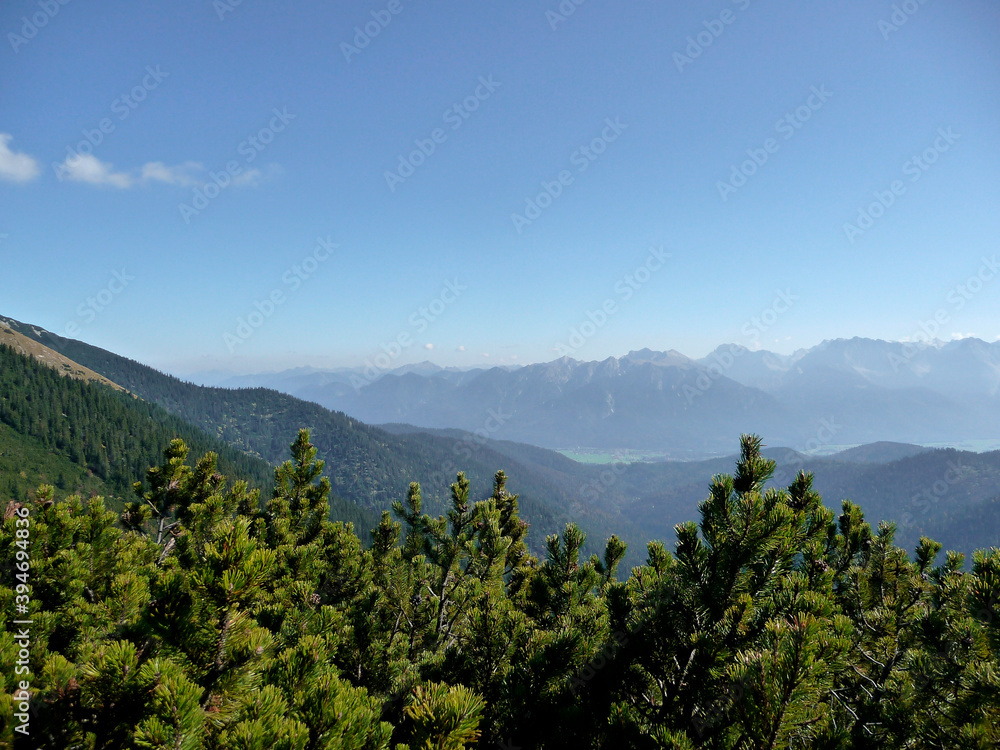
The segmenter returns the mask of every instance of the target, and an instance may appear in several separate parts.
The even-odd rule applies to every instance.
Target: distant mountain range
[[[700,458],[731,450],[733,435],[752,430],[768,435],[775,442],[809,450],[882,441],[939,444],[1000,441],[1000,342],[989,343],[973,338],[927,345],[856,338],[832,340],[788,356],[729,344],[696,361],[678,352],[634,351],[623,357],[588,363],[568,358],[521,367],[462,370],[440,368],[428,362],[375,374],[361,370],[320,371],[307,368],[271,374],[231,377],[216,384],[232,387],[265,386],[338,410],[371,424],[405,423],[428,428],[454,428],[555,449],[585,448],[660,451],[675,458]]]
[[[387,424],[381,429],[274,390],[211,388],[189,384],[116,354],[9,319],[0,318],[0,343],[14,349],[0,360],[0,442],[0,496],[19,498],[44,479],[69,489],[124,496],[173,436],[185,437],[195,454],[210,449],[219,453],[225,470],[267,490],[270,466],[287,458],[287,447],[299,427],[309,427],[335,491],[333,516],[354,521],[362,532],[374,525],[380,511],[404,496],[409,481],[421,481],[428,510],[439,513],[455,471],[466,470],[477,496],[487,495],[494,470],[506,469],[509,488],[521,494],[521,512],[531,524],[530,542],[537,551],[547,535],[573,519],[589,532],[588,550],[599,549],[609,534],[616,533],[629,544],[628,565],[640,563],[646,541],[673,538],[673,525],[695,519],[712,476],[731,470],[740,431],[758,432],[770,446],[782,444],[748,416],[735,432],[719,438],[724,456],[698,461],[652,461],[579,463],[549,449],[497,438],[509,419],[505,404],[494,409],[474,431]],[[838,512],[843,498],[861,504],[871,522],[897,521],[897,543],[910,549],[923,534],[965,553],[1000,541],[1000,451],[985,453],[929,449],[910,443],[879,441],[820,458],[785,448],[769,448],[764,453],[778,463],[773,485],[787,486],[798,470],[811,471],[827,506]],[[627,382],[651,389],[642,377],[696,384],[713,358],[696,362],[677,354],[646,351],[618,360],[587,364],[566,360],[514,370],[441,371],[429,366],[383,378],[388,384],[429,383],[464,393],[475,384],[487,394],[519,378],[542,394],[576,393],[581,402],[600,382]],[[814,358],[743,352],[727,370],[740,379],[775,377],[765,390],[717,376],[705,393],[752,393],[762,403],[781,404],[782,392],[837,358],[827,350],[844,344],[864,350],[869,343],[858,340],[817,347]],[[44,374],[20,361],[31,357],[66,377]],[[328,377],[330,373],[297,371],[284,379]],[[976,384],[977,374],[968,371],[959,379]],[[546,371],[552,376],[547,384],[532,382]],[[971,351],[996,351],[978,341]],[[940,347],[961,353],[967,345]],[[637,404],[626,404],[631,413],[640,412]],[[76,379],[85,381],[85,387],[69,385]],[[863,366],[860,353],[850,361]]]
[[[459,471],[465,472],[476,495],[490,494],[495,471],[505,469],[509,474],[508,490],[520,494],[521,513],[532,525],[528,538],[535,549],[542,550],[546,534],[559,532],[573,518],[577,486],[599,473],[598,467],[579,465],[556,453],[550,457],[576,473],[569,482],[545,468],[535,470],[533,453],[550,454],[528,446],[522,462],[466,435],[393,434],[304,400],[266,388],[208,388],[185,382],[119,355],[9,318],[0,317],[0,342],[71,377],[96,381],[126,391],[190,427],[237,451],[273,465],[288,459],[288,447],[300,428],[308,428],[331,481],[334,494],[364,511],[347,517],[368,519],[360,529],[363,534],[375,526],[381,512],[405,497],[409,482],[421,483],[425,508],[433,514],[446,509],[450,486]],[[581,525],[592,533],[593,552],[616,529],[629,536],[629,521],[617,519],[614,512],[595,507]],[[172,436],[189,437],[176,431],[167,435],[141,470],[124,483],[127,488],[153,463]],[[4,417],[4,394],[0,391],[0,423]],[[133,435],[117,435],[116,440],[127,444]],[[137,399],[122,394],[125,405]],[[90,436],[103,444],[111,438]]]

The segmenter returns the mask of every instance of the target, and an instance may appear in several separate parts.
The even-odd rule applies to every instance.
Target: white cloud
[[[250,169],[234,177],[232,184],[237,187],[244,187],[248,186],[253,187],[260,185],[264,178],[263,173],[258,169]]]
[[[173,185],[188,187],[200,184],[200,180],[195,176],[204,170],[203,166],[197,162],[189,161],[182,164],[170,167],[161,162],[149,162],[142,167],[142,178],[143,182],[152,181],[158,181]]]
[[[457,351],[461,352],[465,352],[466,351],[466,347],[464,345],[460,345],[459,347],[458,345]]]
[[[128,188],[132,186],[134,180],[129,174],[122,172],[113,172],[113,164],[102,162],[92,155],[88,154],[79,154],[69,157],[58,167],[57,174],[60,180],[65,179],[97,185],[108,185],[119,188]]]
[[[232,184],[237,187],[257,187],[263,183],[284,174],[283,168],[278,163],[269,163],[262,169],[253,168],[242,172],[234,178]]]
[[[40,169],[36,160],[27,154],[11,151],[8,144],[12,139],[12,135],[5,133],[0,133],[0,179],[15,182],[25,182],[35,179],[40,173]]]
[[[434,348],[434,344],[432,343],[425,343],[424,348],[428,350],[433,350]]]
[[[61,182],[65,179],[97,185],[109,185],[123,189],[155,182],[181,187],[197,187],[206,184],[205,169],[201,163],[192,161],[170,166],[161,161],[146,162],[140,170],[129,172],[114,172],[112,164],[101,161],[92,155],[75,154],[56,167],[56,173]],[[282,171],[278,164],[270,164],[264,169],[248,169],[233,177],[230,184],[237,187],[256,187]]]
[[[972,333],[960,333],[956,332],[951,334],[951,340],[959,340],[976,337],[976,334]]]

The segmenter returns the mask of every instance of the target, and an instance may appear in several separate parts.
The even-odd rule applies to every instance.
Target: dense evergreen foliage
[[[27,500],[30,494],[41,484],[52,484],[61,491],[75,492],[84,496],[111,494],[110,488],[84,466],[73,462],[68,456],[48,450],[42,441],[15,431],[9,426],[0,422],[0,498],[7,499]]]
[[[863,504],[870,522],[891,521],[898,524],[897,543],[907,548],[914,547],[922,536],[932,536],[948,548],[970,555],[977,549],[995,544],[1000,540],[1000,514],[994,512],[1000,502],[1000,451],[979,453],[949,449],[922,449],[916,454],[874,462],[865,460],[863,452],[867,447],[877,451],[879,446],[863,446],[847,452],[855,461],[835,456],[825,458],[806,456],[784,448],[767,452],[777,463],[775,486],[785,486],[800,469],[816,475],[816,490],[829,499],[853,499]],[[653,539],[667,536],[675,524],[684,521],[703,491],[704,478],[726,470],[727,458],[698,462],[633,464],[622,470],[616,484],[632,494],[634,500],[624,500],[626,513],[640,523]],[[601,499],[612,500],[609,492]]]
[[[208,450],[209,442],[188,425],[153,405],[108,388],[61,376],[58,372],[16,352],[5,346],[0,346],[0,420],[15,431],[35,438],[49,451],[65,454],[75,463],[87,468],[118,494],[128,493],[134,480],[142,477],[146,468],[157,461],[163,446],[175,436],[183,436],[197,450]],[[220,447],[217,441],[212,447],[223,451],[222,463],[224,470],[244,476],[260,487],[269,481],[270,467],[237,451]]]
[[[846,501],[839,515],[825,508],[808,474],[798,474],[785,489],[765,488],[775,464],[760,455],[760,439],[744,436],[736,472],[714,478],[697,522],[677,526],[674,551],[651,542],[645,563],[619,581],[624,545],[612,536],[600,556],[581,556],[584,534],[572,524],[549,538],[540,560],[525,548],[525,523],[500,471],[490,492],[458,474],[445,515],[427,515],[417,483],[382,517],[366,550],[350,526],[328,520],[329,483],[306,431],[291,446],[292,459],[276,469],[273,494],[264,502],[244,481],[226,482],[212,453],[190,466],[185,443],[174,440],[121,514],[110,512],[101,499],[58,498],[48,486],[29,505],[9,504],[0,536],[0,564],[10,571],[21,549],[30,550],[31,697],[30,748],[432,748],[495,747],[572,748],[885,748],[890,747],[995,748],[1000,741],[1000,551],[977,554],[968,573],[957,554],[938,561],[940,545],[923,538],[911,557],[894,545],[892,525],[869,526],[858,507]],[[0,632],[2,662],[12,665],[18,652],[13,631]],[[4,671],[3,722],[12,716],[13,673]],[[17,594],[4,579],[0,605],[10,613]]]

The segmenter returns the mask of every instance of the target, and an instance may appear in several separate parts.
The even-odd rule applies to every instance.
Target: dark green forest
[[[24,500],[39,483],[53,484],[62,490],[103,495],[110,508],[118,508],[131,497],[134,482],[143,478],[148,467],[159,462],[164,446],[177,437],[183,439],[197,454],[216,453],[221,471],[245,479],[254,488],[269,490],[273,482],[273,465],[230,446],[154,404],[107,387],[61,376],[58,372],[0,344],[0,497]],[[335,496],[331,503],[338,518],[367,526],[373,524],[379,516]]]
[[[942,542],[947,548],[961,551],[970,557],[976,549],[995,545],[1000,538],[1000,459],[1000,451],[980,453],[950,449],[935,449],[883,462],[847,461],[835,456],[825,458],[805,456],[788,449],[773,449],[765,452],[779,464],[776,477],[768,486],[785,487],[799,469],[814,473],[816,489],[831,502],[846,498],[861,502],[874,525],[883,520],[898,524],[897,538],[899,545],[912,549],[925,534]],[[623,471],[619,482],[634,493],[635,499],[624,499],[623,511],[656,538],[668,537],[673,526],[688,519],[694,501],[702,495],[706,478],[728,470],[729,458],[703,461],[633,464]]]
[[[582,556],[583,533],[572,524],[546,540],[545,555],[534,557],[524,545],[526,525],[500,471],[490,488],[474,487],[459,473],[446,515],[425,514],[417,483],[383,515],[366,549],[351,526],[329,520],[329,481],[304,430],[265,499],[244,481],[227,482],[213,453],[192,462],[184,442],[175,439],[121,512],[112,512],[101,498],[64,497],[44,486],[29,503],[9,502],[0,539],[0,564],[12,571],[28,555],[31,696],[26,747],[63,748],[650,748],[907,747],[994,748],[1000,740],[1000,550],[976,555],[967,573],[960,555],[941,555],[940,545],[924,538],[911,555],[895,545],[892,525],[869,526],[858,506],[846,501],[838,514],[826,508],[804,472],[783,489],[764,489],[775,463],[760,455],[761,439],[745,435],[734,474],[715,476],[697,521],[678,526],[673,544],[650,543],[644,565],[620,575],[624,544],[611,536],[600,555]],[[15,675],[5,670],[3,730],[13,736]],[[14,664],[19,654],[13,630],[4,629],[0,646],[4,664]],[[9,613],[21,591],[5,580],[0,599]]]

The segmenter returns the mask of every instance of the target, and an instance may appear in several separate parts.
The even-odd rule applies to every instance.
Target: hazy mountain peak
[[[416,363],[403,365],[391,371],[395,374],[401,375],[409,373],[422,374],[434,374],[443,371],[445,368],[427,360]]]
[[[661,365],[671,366],[691,364],[695,361],[676,350],[672,349],[665,351],[655,351],[648,348],[631,351],[620,360],[626,362],[633,364],[648,362]]]

